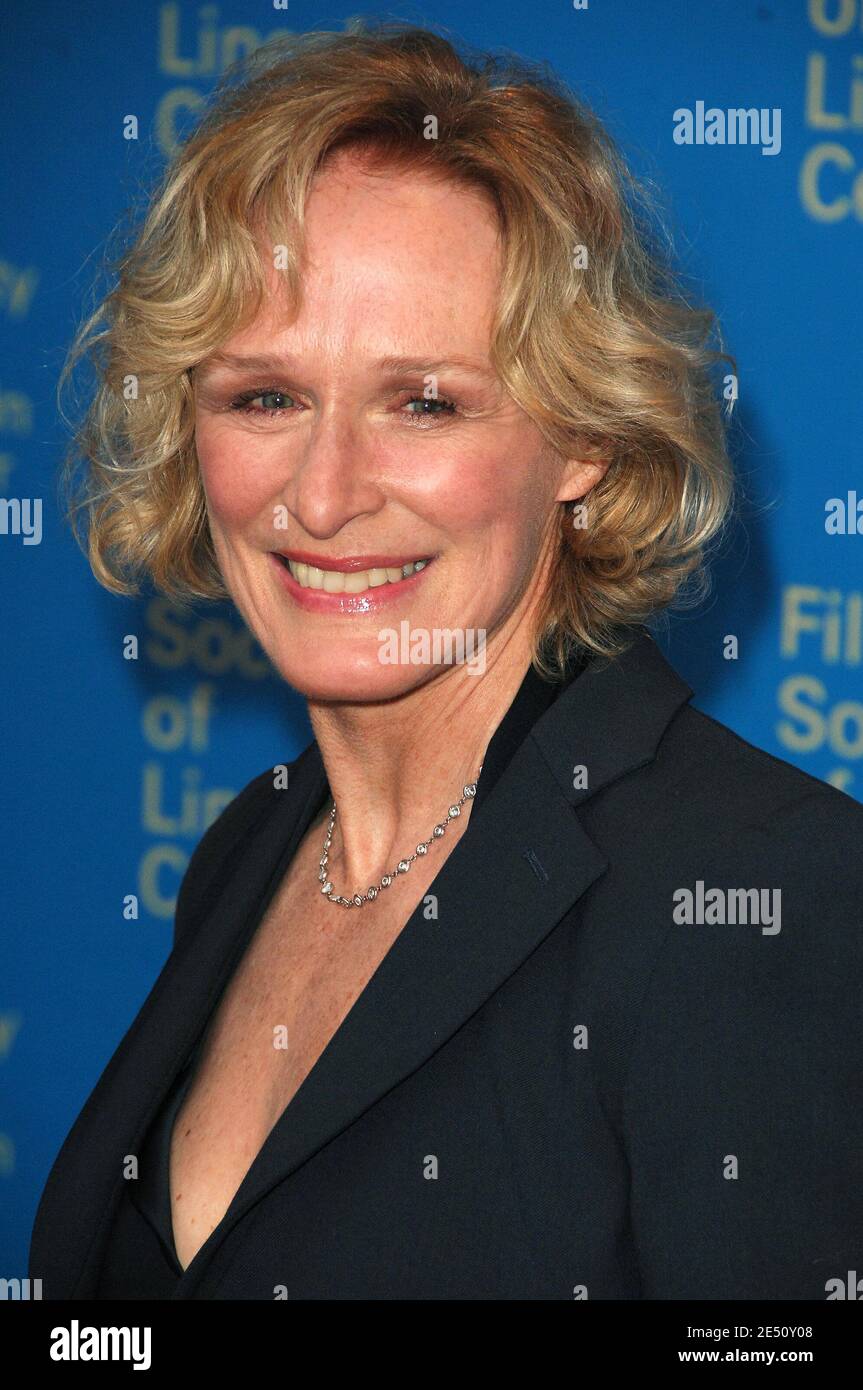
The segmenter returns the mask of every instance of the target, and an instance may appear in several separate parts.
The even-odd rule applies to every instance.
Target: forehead
[[[338,156],[315,177],[306,205],[305,248],[301,271],[302,303],[299,316],[288,326],[280,302],[280,276],[273,266],[272,249],[262,243],[271,297],[250,330],[252,338],[279,330],[299,344],[304,340],[342,353],[363,342],[378,356],[411,352],[418,347],[434,356],[487,355],[499,290],[502,251],[499,224],[492,201],[481,189],[404,168],[369,168],[354,154]]]
[[[495,249],[500,229],[491,195],[481,187],[439,171],[412,167],[403,159],[397,164],[377,162],[360,152],[349,150],[335,153],[313,179],[306,205],[307,226],[319,236],[336,234],[347,229],[362,233],[371,232],[390,245],[405,228],[423,238],[430,247],[440,237],[477,240],[485,253]]]

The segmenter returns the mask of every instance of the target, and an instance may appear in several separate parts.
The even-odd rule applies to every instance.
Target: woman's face
[[[302,313],[290,323],[273,269],[269,299],[256,321],[196,368],[196,442],[215,550],[224,580],[240,612],[282,676],[310,699],[360,701],[398,696],[442,674],[457,657],[445,634],[462,635],[466,673],[491,664],[496,648],[515,640],[528,660],[532,618],[553,553],[559,501],[582,493],[595,479],[556,457],[525,413],[505,394],[489,360],[490,334],[501,263],[497,227],[492,207],[474,191],[396,170],[371,175],[344,154],[314,184],[307,208],[308,261],[304,268]],[[396,582],[398,568],[420,559],[430,563]],[[319,564],[291,572],[279,555]]]

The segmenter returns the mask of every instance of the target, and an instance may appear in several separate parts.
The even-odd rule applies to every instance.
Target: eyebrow
[[[491,367],[461,355],[453,355],[445,359],[428,359],[419,357],[387,356],[379,359],[373,364],[375,368],[391,376],[421,375],[436,374],[451,369],[457,369],[491,381],[497,381],[497,375]],[[239,370],[262,372],[296,370],[295,360],[289,356],[269,355],[247,355],[217,352],[199,364],[195,370],[205,374],[210,370],[222,366]]]

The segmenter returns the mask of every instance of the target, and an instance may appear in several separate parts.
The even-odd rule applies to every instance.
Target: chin
[[[378,643],[371,645],[340,643],[334,641],[323,650],[323,644],[304,657],[295,647],[289,654],[271,653],[270,659],[285,681],[308,700],[354,703],[369,703],[398,698],[424,684],[435,674],[437,668],[430,666],[380,663]]]

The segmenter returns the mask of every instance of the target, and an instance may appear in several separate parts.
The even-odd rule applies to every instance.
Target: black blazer
[[[439,907],[436,921],[420,905],[273,1130],[228,1211],[177,1285],[183,1299],[416,1299],[826,1299],[830,1282],[863,1267],[862,805],[757,748],[688,704],[692,694],[644,631],[619,661],[590,663],[506,750],[505,763],[431,887]],[[275,791],[270,769],[248,785],[203,837],[180,889],[173,949],[144,1005],[99,1080],[54,1164],[36,1216],[29,1269],[48,1299],[92,1298],[122,1190],[123,1156],[134,1153],[198,1038],[328,787],[316,743],[291,764],[288,791]],[[737,924],[675,922],[679,891],[765,889],[766,917]],[[532,671],[487,753],[512,741],[512,719],[538,678]]]

